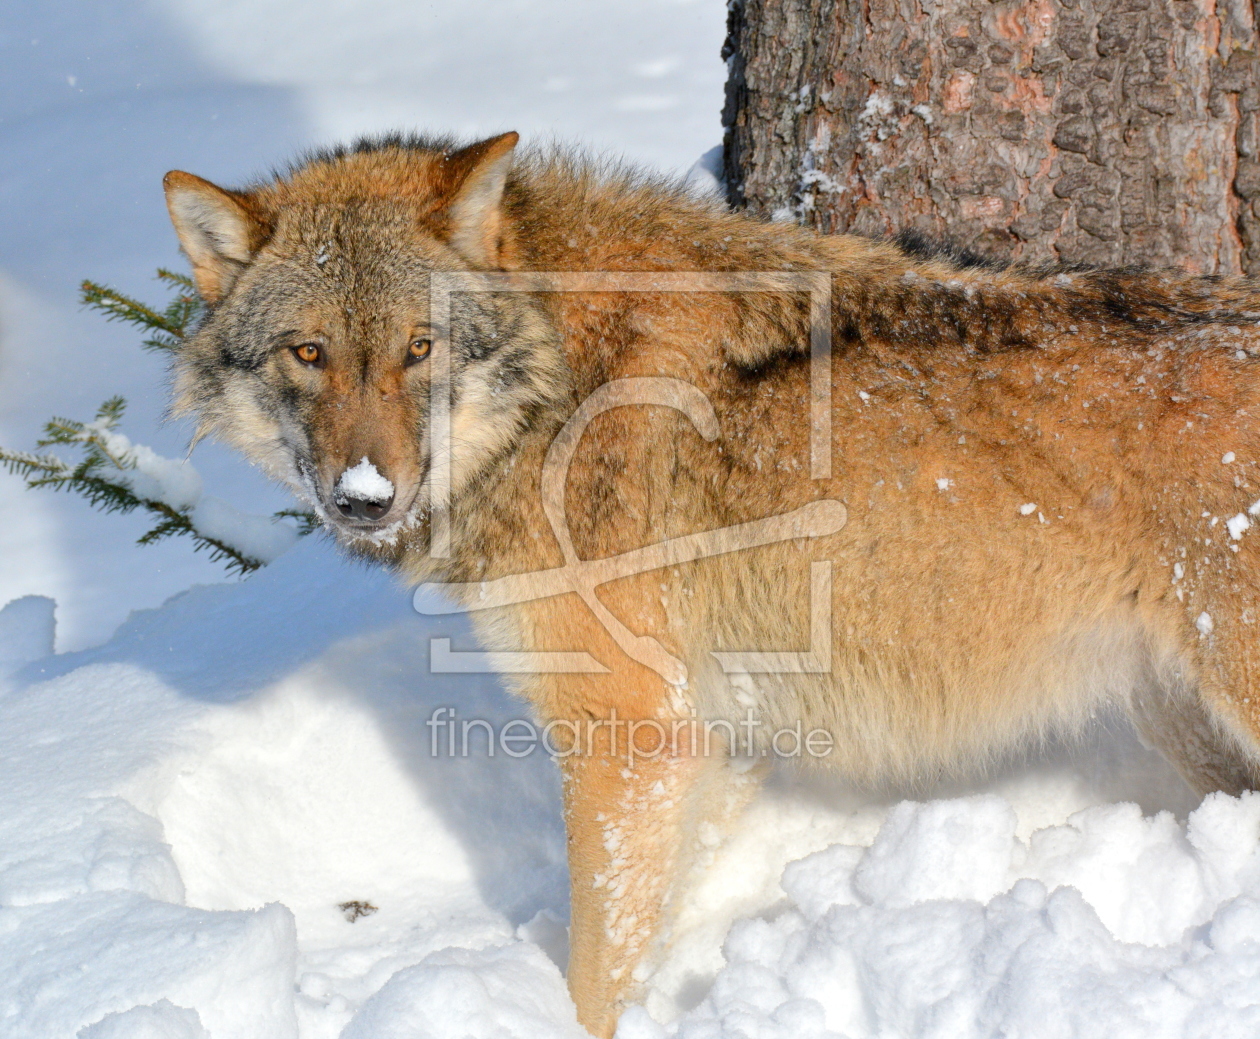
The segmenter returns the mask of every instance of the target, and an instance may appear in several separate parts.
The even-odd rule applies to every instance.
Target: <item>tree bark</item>
[[[725,174],[732,204],[777,219],[794,219],[819,229],[883,235],[911,227],[1010,260],[1179,265],[1201,273],[1260,273],[1260,67],[1253,0],[731,0],[726,48],[729,70],[725,111]]]

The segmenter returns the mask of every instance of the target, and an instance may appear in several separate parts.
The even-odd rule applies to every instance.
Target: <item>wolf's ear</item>
[[[481,266],[494,267],[499,265],[499,246],[502,223],[501,207],[507,176],[513,160],[513,151],[519,140],[519,133],[509,132],[474,144],[445,156],[442,166],[454,195],[446,207],[450,222],[450,246],[467,259]]]
[[[215,303],[225,295],[242,270],[252,259],[263,237],[262,228],[238,198],[200,177],[181,171],[173,171],[166,174],[163,182],[168,210],[182,248],[192,264],[194,281],[200,294],[207,302]]]

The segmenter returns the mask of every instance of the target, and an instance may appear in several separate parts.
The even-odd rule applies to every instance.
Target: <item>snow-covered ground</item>
[[[230,581],[179,542],[138,549],[144,518],[97,515],[74,499],[37,493],[0,477],[0,606],[0,679],[0,1037],[7,1039],[545,1039],[580,1035],[564,987],[566,884],[556,771],[547,758],[441,754],[426,723],[440,706],[497,723],[523,714],[491,676],[429,674],[429,639],[473,646],[462,617],[419,617],[404,590],[310,537],[246,581]],[[905,795],[858,793],[822,776],[777,774],[708,864],[646,1002],[622,1019],[621,1038],[991,1037],[1252,1037],[1260,1030],[1260,797],[1193,799],[1178,779],[1119,723],[1103,721],[1073,746],[1051,746],[982,780]],[[10,0],[0,31],[0,444],[26,449],[51,413],[87,418],[114,392],[131,398],[126,434],[178,459],[188,430],[158,425],[165,395],[159,361],[136,348],[137,334],[77,310],[76,284],[87,276],[151,297],[153,267],[178,264],[158,185],[168,167],[238,182],[312,143],[397,126],[564,136],[681,171],[719,141],[724,5],[716,0],[487,0],[426,6],[411,0]],[[226,452],[204,445],[193,454],[209,492],[257,514],[287,502]]]
[[[468,755],[449,756],[427,723],[438,707],[499,725],[522,714],[491,676],[429,674],[429,638],[472,644],[463,618],[422,618],[387,576],[341,560],[327,544],[312,537],[245,582],[197,587],[128,620],[104,646],[51,656],[51,601],[26,597],[0,616],[0,838],[0,1035],[10,1038],[408,1039],[450,1037],[546,1039],[579,1035],[564,988],[566,886],[556,772],[546,756],[489,756],[477,732]],[[714,857],[686,908],[675,950],[653,982],[647,1008],[627,1015],[621,1037],[976,1037],[1253,1036],[1260,1023],[1260,796],[1214,797],[1195,810],[1185,788],[1119,725],[1010,766],[981,785],[936,791],[923,803],[858,794],[820,776],[777,775]]]

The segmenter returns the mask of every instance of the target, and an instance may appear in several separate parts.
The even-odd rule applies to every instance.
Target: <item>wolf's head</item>
[[[380,540],[425,516],[430,504],[430,417],[434,326],[430,314],[430,277],[436,272],[501,270],[511,265],[514,237],[503,207],[517,134],[511,132],[456,151],[439,143],[386,141],[319,156],[266,184],[233,192],[186,173],[173,171],[165,179],[168,209],[209,315],[175,360],[176,412],[198,417],[199,434],[221,437],[300,493],[346,541]],[[534,412],[564,393],[565,371],[555,330],[537,301],[521,294],[479,292],[454,295],[450,326],[451,494],[457,496],[508,454]]]

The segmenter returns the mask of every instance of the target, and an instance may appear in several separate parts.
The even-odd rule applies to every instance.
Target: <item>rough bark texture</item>
[[[1007,258],[1107,264],[1179,264],[1201,273],[1260,273],[1260,72],[1253,0],[732,0],[727,44],[726,173],[732,204],[781,219],[796,219],[822,230],[883,234],[912,227]]]

